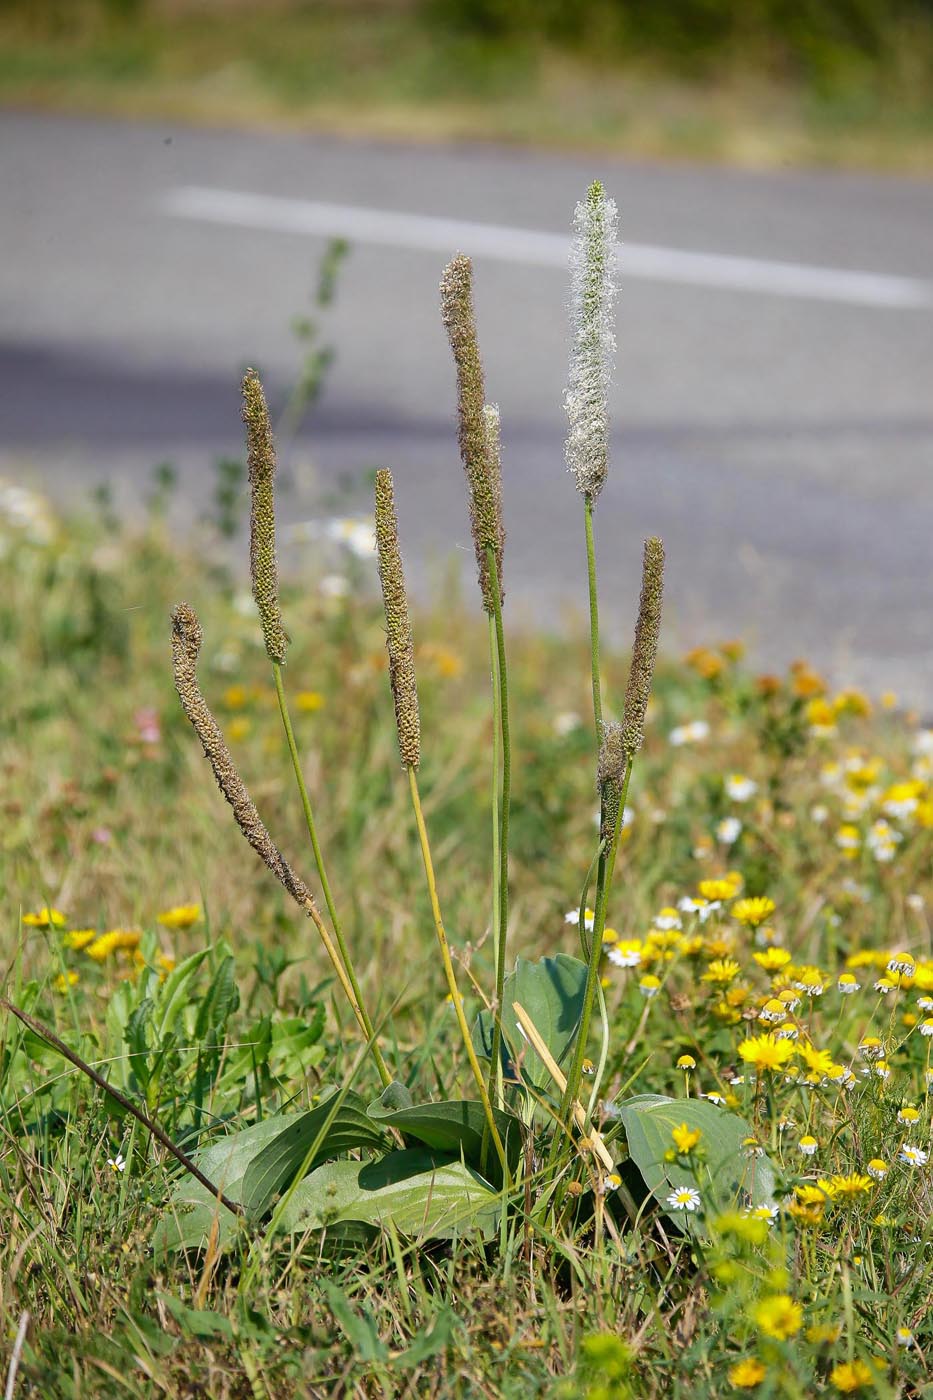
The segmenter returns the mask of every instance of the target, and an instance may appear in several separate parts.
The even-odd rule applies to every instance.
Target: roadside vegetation
[[[797,163],[868,166],[926,173],[933,153],[933,105],[929,78],[933,56],[933,17],[923,0],[781,4],[760,0],[684,0],[662,5],[630,0],[593,0],[575,4],[482,0],[347,0],[325,3],[269,0],[261,6],[216,0],[9,0],[0,7],[0,102],[121,116],[330,131],[344,135],[436,141],[476,139],[607,150],[636,156],[723,160],[753,167]]]
[[[146,523],[130,530],[100,510],[66,520],[14,484],[0,491],[0,731],[3,921],[0,936],[0,1331],[10,1395],[240,1397],[413,1395],[515,1397],[922,1395],[931,1378],[933,1251],[929,1152],[933,1038],[933,731],[892,696],[836,690],[805,660],[781,675],[751,673],[736,639],[656,664],[664,548],[648,540],[631,659],[600,647],[598,608],[599,494],[609,466],[606,386],[612,363],[614,207],[595,183],[576,212],[566,464],[552,484],[567,495],[568,545],[587,549],[591,628],[587,640],[509,634],[497,415],[486,402],[466,257],[444,269],[441,307],[451,344],[481,607],[439,587],[434,609],[409,616],[391,477],[376,473],[374,518],[321,518],[292,532],[301,567],[277,580],[273,441],[261,383],[251,370],[242,384],[252,504],[250,588],[228,564],[223,530],[181,536],[166,525],[172,478],[160,472]]]

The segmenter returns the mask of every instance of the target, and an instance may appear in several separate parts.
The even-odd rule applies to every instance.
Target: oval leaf
[[[397,1151],[368,1164],[348,1160],[322,1165],[298,1185],[279,1219],[279,1230],[286,1233],[325,1229],[350,1221],[383,1227],[390,1222],[402,1233],[419,1238],[445,1239],[472,1231],[489,1238],[497,1229],[501,1198],[486,1180],[461,1162],[418,1148]]]
[[[696,1231],[699,1218],[691,1212],[670,1207],[666,1198],[675,1188],[695,1187],[700,1193],[703,1216],[734,1207],[774,1205],[775,1169],[766,1156],[749,1155],[742,1143],[752,1135],[749,1126],[738,1116],[702,1100],[679,1100],[644,1094],[617,1105],[625,1131],[630,1156],[662,1209],[678,1226]],[[665,1161],[665,1155],[673,1146],[672,1130],[681,1123],[700,1131],[699,1154],[688,1160]]]
[[[368,1117],[362,1099],[350,1091],[336,1107],[331,1096],[308,1112],[290,1118],[278,1134],[259,1152],[246,1169],[243,1185],[243,1203],[248,1213],[260,1216],[267,1211],[277,1193],[291,1184],[306,1162],[308,1170],[327,1159],[356,1148],[365,1147],[381,1150],[386,1144],[384,1133]]]
[[[482,1169],[484,1131],[486,1127],[485,1112],[481,1101],[460,1100],[421,1104],[380,1116],[380,1121],[434,1150],[459,1156],[468,1164]],[[520,1158],[522,1146],[521,1124],[515,1116],[493,1108],[494,1118],[502,1140],[510,1170],[514,1170]],[[495,1149],[490,1139],[486,1152],[486,1171],[498,1175],[499,1164]]]

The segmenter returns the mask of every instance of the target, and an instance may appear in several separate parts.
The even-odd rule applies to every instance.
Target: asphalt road
[[[508,535],[506,575],[510,613],[559,626],[585,601],[581,512],[561,457],[567,342],[564,242],[574,203],[597,172],[619,203],[623,244],[613,468],[596,516],[605,619],[621,638],[630,630],[642,536],[661,532],[669,553],[668,642],[672,647],[742,633],[769,668],[804,653],[844,681],[892,688],[933,711],[933,183],[818,173],[751,174],[483,148],[418,148],[0,113],[0,473],[72,499],[106,476],[126,503],[139,499],[154,461],[174,460],[189,500],[204,505],[216,455],[240,452],[237,379],[246,362],[259,365],[274,387],[289,383],[299,358],[289,323],[304,310],[326,234],[347,230],[354,243],[326,329],[339,354],[309,433],[296,447],[291,520],[333,509],[333,484],[378,464],[396,471],[406,557],[422,591],[430,586],[430,564],[456,549],[469,569],[471,554],[453,417],[453,376],[436,302],[439,271],[455,248],[476,252],[477,303],[489,394],[501,407]],[[346,509],[366,508],[365,496],[349,494]]]

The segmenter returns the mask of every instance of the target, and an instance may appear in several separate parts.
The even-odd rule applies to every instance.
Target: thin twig
[[[0,996],[0,1008],[9,1012],[33,1032],[56,1050],[143,1125],[158,1142],[216,1199],[235,1215],[245,1216],[246,1212],[242,1205],[226,1197],[221,1190],[204,1175],[191,1158],[173,1143],[163,1130],[125,1095],[108,1082],[43,1024],[4,998]]]

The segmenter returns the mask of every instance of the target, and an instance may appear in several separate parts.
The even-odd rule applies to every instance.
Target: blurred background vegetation
[[[759,166],[797,160],[886,165],[927,172],[933,153],[933,0],[507,0],[266,0],[260,5],[239,0],[0,0],[0,101],[86,110],[230,123],[306,125],[348,133],[425,139],[482,138],[602,146],[636,154],[721,157]]]

